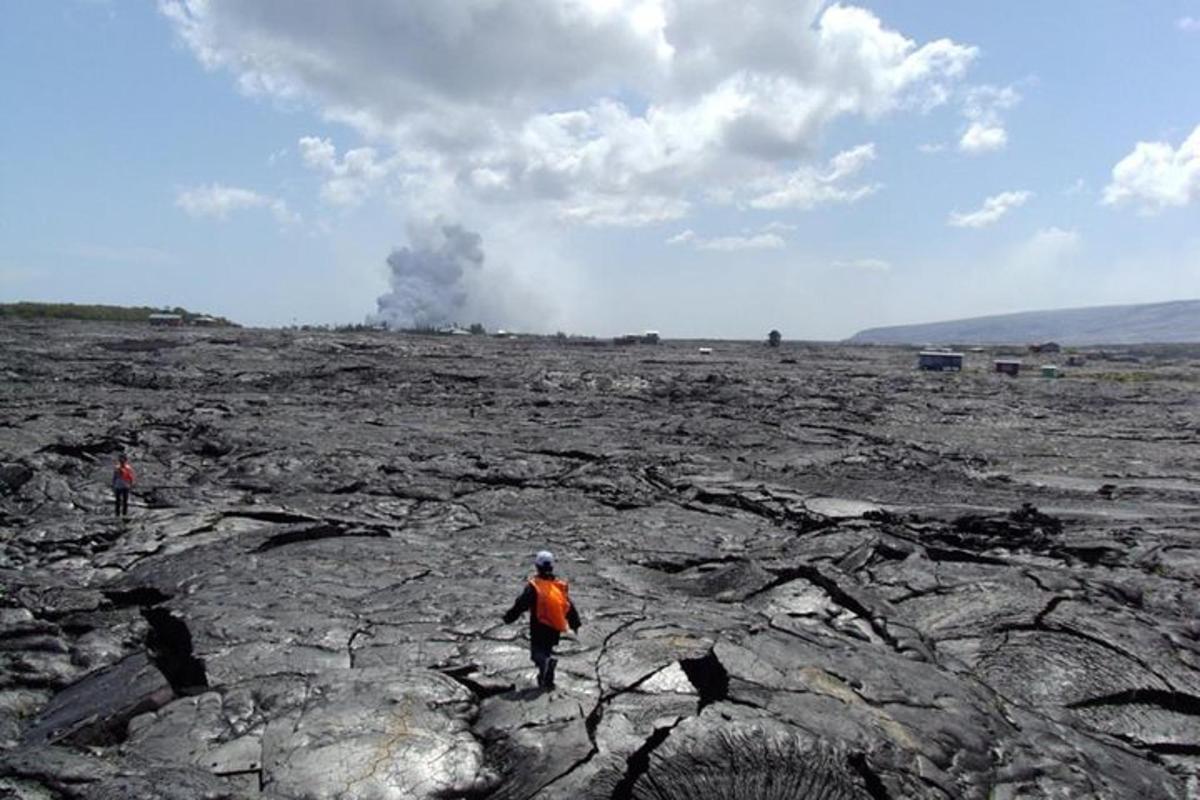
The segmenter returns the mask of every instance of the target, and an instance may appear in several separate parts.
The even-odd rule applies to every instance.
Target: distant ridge
[[[1146,304],[1102,306],[993,315],[931,323],[872,328],[863,330],[846,340],[851,343],[900,344],[950,343],[973,344],[1021,344],[1052,341],[1070,345],[1101,344],[1200,343],[1200,299]]]
[[[168,313],[178,315],[185,324],[193,324],[198,318],[219,326],[239,327],[226,318],[190,311],[181,307],[169,308],[160,308],[141,306],[135,307],[89,304],[27,302],[0,303],[0,319],[50,320],[61,319],[114,322],[145,322],[154,314]]]

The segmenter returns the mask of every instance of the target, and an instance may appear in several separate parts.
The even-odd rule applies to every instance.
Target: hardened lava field
[[[1035,367],[1067,357],[1022,354],[1028,368],[1016,379],[990,371],[999,351],[969,353],[963,373],[921,373],[909,348],[677,341],[620,347],[605,342],[230,329],[168,331],[121,325],[23,323],[0,326],[0,792],[20,798],[912,798],[1189,797],[1200,791],[1200,594],[1200,353],[1181,348],[1085,350],[1087,363],[1043,380]],[[556,691],[536,690],[523,625],[501,623],[540,549],[553,550],[585,622],[578,639],[560,645]],[[109,478],[121,450],[138,470],[127,523],[114,520]]]

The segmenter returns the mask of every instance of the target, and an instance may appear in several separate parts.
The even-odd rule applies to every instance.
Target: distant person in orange
[[[560,636],[568,630],[577,631],[581,624],[577,609],[569,597],[568,584],[554,576],[554,556],[548,551],[539,551],[534,560],[536,574],[530,578],[521,594],[503,617],[505,624],[511,624],[527,610],[530,615],[530,640],[531,658],[538,670],[537,681],[539,687],[545,689],[555,689],[555,671],[557,659],[554,655],[554,647],[560,642]]]
[[[128,516],[128,503],[130,491],[136,480],[136,474],[125,453],[120,453],[118,462],[115,466],[112,477],[112,488],[114,493],[115,513],[118,518],[124,518]]]

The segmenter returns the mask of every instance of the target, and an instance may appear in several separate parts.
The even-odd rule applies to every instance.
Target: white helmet
[[[552,570],[554,566],[554,555],[549,551],[544,550],[538,552],[535,557],[534,562],[535,566],[540,570]]]

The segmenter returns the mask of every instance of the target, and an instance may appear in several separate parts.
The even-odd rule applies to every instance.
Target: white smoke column
[[[378,312],[367,319],[374,324],[385,323],[393,329],[439,326],[464,321],[459,318],[469,302],[469,279],[482,268],[484,259],[481,236],[458,225],[440,225],[424,232],[412,232],[413,246],[394,249],[388,258],[391,290],[377,298]]]

